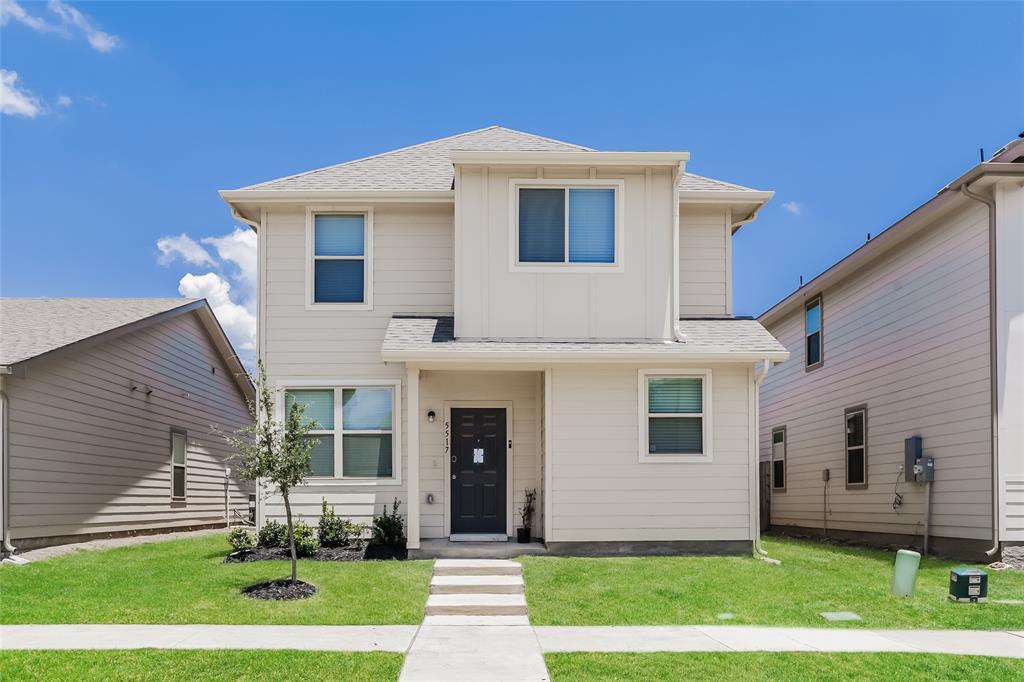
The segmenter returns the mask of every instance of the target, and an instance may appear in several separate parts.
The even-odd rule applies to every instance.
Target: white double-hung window
[[[638,390],[641,420],[640,431],[640,462],[674,462],[709,461],[712,455],[711,430],[711,370],[640,370]]]
[[[334,211],[311,209],[307,213],[307,239],[308,249],[307,272],[307,307],[318,309],[370,309],[372,305],[372,210],[354,211]]]
[[[400,383],[362,385],[357,384],[310,388],[298,387],[285,389],[283,406],[286,415],[296,402],[304,406],[304,421],[314,424],[307,438],[317,441],[312,450],[311,462],[312,478],[350,480],[354,482],[383,480],[397,483],[400,479],[398,427],[398,414]]]
[[[588,180],[511,180],[512,206],[510,252],[513,270],[544,271],[555,269],[595,271],[620,271],[622,267],[622,180]]]

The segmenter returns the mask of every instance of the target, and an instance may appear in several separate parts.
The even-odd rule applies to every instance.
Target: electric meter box
[[[961,602],[987,602],[987,572],[974,568],[955,568],[950,571],[949,598],[954,601]]]

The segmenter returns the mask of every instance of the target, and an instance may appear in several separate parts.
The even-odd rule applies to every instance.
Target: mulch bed
[[[332,548],[321,547],[314,556],[302,558],[320,561],[352,561],[375,560],[407,560],[407,549],[399,548],[368,543]],[[290,560],[290,553],[288,548],[272,548],[258,547],[251,550],[244,550],[229,554],[225,559],[225,563],[239,563],[269,560]]]
[[[280,579],[251,586],[243,589],[243,594],[252,598],[267,600],[291,600],[311,597],[317,591],[315,586],[300,580]]]

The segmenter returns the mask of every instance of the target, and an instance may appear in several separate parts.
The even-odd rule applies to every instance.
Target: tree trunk
[[[286,513],[291,561],[292,568],[291,573],[291,581],[297,580],[297,556],[295,543],[293,522],[290,504],[289,495],[287,491],[282,491],[282,495]]]

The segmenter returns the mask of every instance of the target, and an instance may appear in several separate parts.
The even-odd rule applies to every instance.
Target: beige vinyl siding
[[[286,380],[293,382],[308,378],[312,381],[337,380],[350,385],[362,379],[403,379],[400,431],[407,432],[405,365],[382,362],[379,349],[392,314],[453,314],[453,208],[447,205],[379,205],[374,207],[373,266],[373,310],[307,310],[305,305],[306,241],[306,214],[303,206],[269,208],[261,234],[265,273],[261,303],[264,314],[261,350],[271,382]],[[400,448],[401,484],[341,485],[334,482],[314,482],[292,492],[293,512],[313,524],[320,516],[322,498],[333,504],[338,514],[366,524],[397,496],[406,511],[406,453],[404,436]],[[264,519],[284,519],[284,509],[278,497],[268,497],[260,513]]]
[[[716,316],[731,314],[730,286],[731,254],[729,215],[727,210],[683,205],[680,210],[679,276],[680,280],[679,313],[681,317]]]
[[[553,488],[547,500],[552,518],[552,541],[751,540],[750,480],[755,458],[750,440],[752,412],[749,367],[724,365],[712,367],[712,422],[713,462],[639,463],[639,432],[641,416],[638,401],[638,369],[634,367],[560,367],[553,370],[552,452],[546,465],[553,467]]]
[[[539,372],[488,371],[423,371],[421,376],[420,421],[420,463],[421,525],[423,538],[445,537],[444,510],[449,496],[451,481],[445,478],[444,424],[445,402],[474,402],[484,407],[489,403],[512,402],[512,410],[507,424],[508,438],[514,443],[511,453],[513,471],[511,511],[514,529],[519,525],[515,512],[521,507],[525,488],[541,488],[538,472],[540,452],[540,413],[541,405]],[[426,415],[431,409],[437,414],[434,424],[427,422]],[[542,528],[540,515],[535,513],[534,532]],[[427,494],[434,494],[434,504],[426,503]]]
[[[25,375],[6,376],[5,388],[9,398],[11,536],[16,539],[143,530],[224,522],[224,475],[231,451],[214,425],[227,432],[239,428],[249,420],[243,397],[195,313],[188,313],[89,347],[65,351],[27,363]],[[170,428],[187,430],[186,499],[171,501]],[[249,485],[234,478],[230,482],[230,506],[247,514]],[[151,396],[129,390],[132,384],[153,388]]]
[[[672,187],[670,171],[653,168],[649,174],[635,169],[599,169],[597,179],[625,181],[620,196],[623,214],[623,270],[619,272],[574,272],[572,264],[551,267],[552,272],[512,271],[510,254],[517,227],[509,221],[515,197],[510,189],[510,179],[538,178],[537,167],[513,169],[499,168],[456,167],[457,237],[456,260],[460,287],[456,303],[456,335],[465,338],[632,339],[655,338],[662,339],[671,337],[672,239]],[[544,180],[564,179],[569,186],[575,180],[590,179],[589,169],[543,168]]]
[[[772,499],[772,524],[821,528],[823,521],[823,468],[830,468],[828,527],[873,532],[921,534],[923,526],[924,487],[900,482],[903,505],[898,512],[891,508],[899,465],[904,461],[904,439],[915,434],[924,437],[924,452],[937,460],[932,502],[932,535],[979,539],[991,537],[991,438],[988,298],[989,284],[987,221],[984,209],[971,207],[946,216],[846,280],[823,292],[823,366],[812,371],[804,371],[803,306],[769,328],[792,353],[791,360],[771,370],[761,389],[761,459],[769,459],[772,427],[787,426],[787,477],[785,493],[776,491]],[[845,490],[844,408],[867,404],[868,488],[863,490]]]

